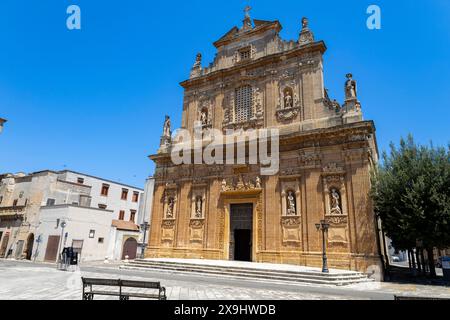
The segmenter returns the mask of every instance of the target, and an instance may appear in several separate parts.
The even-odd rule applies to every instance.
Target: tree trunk
[[[420,253],[422,264],[422,273],[425,277],[427,273],[427,262],[429,262],[425,259],[424,254],[424,249],[422,248],[420,248]]]
[[[416,247],[415,249],[415,253],[416,257],[415,256],[417,263],[417,268],[419,273],[422,273],[422,267],[420,259],[419,250],[420,249]]]
[[[411,271],[412,267],[412,263],[411,252],[412,251],[408,250],[407,249],[408,255],[409,268]]]
[[[430,273],[430,277],[435,278],[436,276],[435,264],[434,259],[434,255],[433,248],[427,248],[428,261]]]
[[[411,256],[411,260],[413,268],[413,276],[416,276],[417,274],[416,265],[414,253],[414,249],[412,247],[410,251]]]

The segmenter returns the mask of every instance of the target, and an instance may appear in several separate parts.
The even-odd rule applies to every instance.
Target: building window
[[[89,238],[94,238],[95,236],[95,230],[90,230],[89,233]]]
[[[135,222],[135,220],[136,210],[130,210],[130,221]]]
[[[124,220],[125,212],[124,210],[120,210],[119,215],[119,220]]]
[[[240,50],[239,51],[240,61],[242,61],[249,60],[251,57],[251,48],[249,47],[247,47]]]
[[[13,207],[16,207],[18,203],[18,199],[14,199],[13,203]]]
[[[55,199],[49,198],[48,197],[46,205],[49,206],[54,206],[55,204]]]
[[[246,85],[236,89],[235,94],[235,122],[246,122],[251,118],[252,114],[252,86]]]
[[[101,209],[105,210],[107,207],[107,205],[103,204],[98,204],[99,209]]]
[[[109,185],[108,184],[104,184],[102,185],[101,194],[103,196],[108,196],[109,189]]]
[[[134,202],[138,202],[139,196],[139,192],[133,192],[133,194],[132,201]]]
[[[121,200],[127,200],[128,193],[128,189],[122,189]]]
[[[82,178],[78,177],[77,179],[77,183],[82,184],[84,184],[84,178]]]
[[[99,237],[98,239],[98,243],[103,244],[104,242],[104,238],[103,237]]]
[[[1,204],[3,200],[3,196],[0,196],[0,204]]]

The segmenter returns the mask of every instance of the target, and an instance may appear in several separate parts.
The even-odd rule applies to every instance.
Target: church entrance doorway
[[[230,247],[229,254],[230,252],[229,260],[248,261],[252,261],[252,245],[253,205],[251,204],[231,204],[230,209]]]

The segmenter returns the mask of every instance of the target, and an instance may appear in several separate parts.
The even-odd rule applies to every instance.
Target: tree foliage
[[[384,151],[381,164],[373,173],[371,194],[374,201],[374,208],[377,215],[381,218],[383,229],[387,235],[392,241],[395,248],[401,250],[409,249],[416,246],[417,241],[421,241],[424,248],[443,248],[450,247],[450,148],[427,146],[416,145],[411,135],[406,140],[402,139],[398,148],[391,143],[389,155]]]

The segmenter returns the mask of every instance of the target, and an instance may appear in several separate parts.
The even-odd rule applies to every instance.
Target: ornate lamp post
[[[141,259],[144,259],[145,257],[146,238],[146,234],[149,227],[149,225],[147,221],[144,221],[140,226],[143,231],[143,242],[141,244],[142,248],[141,249]]]
[[[321,231],[322,233],[322,251],[323,253],[322,258],[323,262],[322,271],[324,273],[328,273],[329,271],[327,265],[326,246],[326,235],[328,231],[329,225],[325,220],[321,220],[320,223],[316,224],[315,224],[317,231]]]

